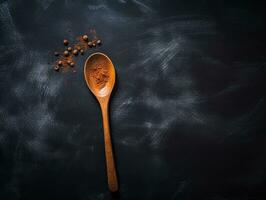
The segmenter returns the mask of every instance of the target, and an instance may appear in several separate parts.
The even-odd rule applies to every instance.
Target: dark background
[[[86,86],[83,76],[83,65],[87,56],[95,51],[105,52],[112,60],[117,70],[117,82],[110,106],[110,115],[113,143],[115,149],[120,185],[120,199],[221,200],[264,200],[266,180],[266,139],[265,135],[266,105],[265,99],[266,79],[266,4],[253,1],[212,1],[200,0],[194,1],[182,0],[174,1],[144,0],[100,0],[90,1],[20,0],[6,1],[0,0],[0,200],[51,200],[55,199],[96,200],[112,198],[107,187],[101,117],[99,106]],[[86,52],[85,56],[77,58],[76,72],[55,73],[51,64],[55,59],[52,53],[56,50],[62,50],[62,40],[66,38],[72,41],[79,35],[86,32],[91,28],[95,28],[99,37],[104,41],[102,47]]]

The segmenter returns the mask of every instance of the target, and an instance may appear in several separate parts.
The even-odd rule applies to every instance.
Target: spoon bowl
[[[109,57],[102,53],[94,53],[87,59],[85,64],[84,71],[85,78],[87,85],[91,91],[97,98],[100,97],[104,97],[110,95],[113,89],[115,82],[115,69],[113,64]]]
[[[101,107],[103,123],[104,137],[105,153],[108,184],[109,189],[112,193],[118,191],[118,183],[112,147],[110,131],[109,123],[108,110],[109,101],[115,82],[115,69],[113,64],[109,57],[102,53],[94,53],[86,60],[84,68],[84,74],[87,85],[90,90],[96,97]]]

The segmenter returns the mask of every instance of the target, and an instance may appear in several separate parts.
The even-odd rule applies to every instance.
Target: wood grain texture
[[[84,74],[87,85],[91,91],[97,99],[100,105],[102,113],[103,126],[104,134],[105,154],[106,160],[106,164],[108,183],[109,190],[112,192],[118,191],[118,184],[115,164],[110,133],[109,119],[108,114],[108,109],[109,101],[115,82],[115,70],[111,60],[104,54],[99,52],[93,54],[86,60],[84,68]],[[95,76],[92,76],[92,71],[99,66],[104,69],[108,71],[108,80],[104,87],[100,87],[95,81]]]
[[[115,164],[113,152],[111,139],[110,132],[109,120],[108,113],[108,108],[109,96],[100,101],[100,102],[102,113],[103,124],[104,134],[105,154],[106,159],[106,163],[108,182],[109,191],[114,192],[118,191],[118,182],[117,177]]]

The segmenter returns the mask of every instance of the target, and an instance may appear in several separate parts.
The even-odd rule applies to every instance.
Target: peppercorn
[[[100,39],[97,40],[97,45],[101,45],[102,43]]]
[[[57,64],[55,67],[54,65],[54,70],[57,71],[59,71],[59,67],[60,68]]]
[[[72,51],[72,48],[70,47],[67,48],[68,51]]]
[[[63,62],[60,60],[59,62],[58,60],[58,65],[61,66],[62,66]]]
[[[67,62],[70,66],[71,61],[69,60],[67,60]]]
[[[96,45],[93,41],[92,46],[95,47],[96,47]]]
[[[88,36],[87,35],[83,35],[82,37],[84,41],[88,41]]]
[[[63,43],[66,47],[69,43],[68,40],[64,39],[63,42]]]
[[[59,53],[58,52],[54,52],[54,53],[55,56],[59,56]]]
[[[91,48],[93,45],[94,44],[90,41],[89,43],[88,41],[88,46]]]
[[[74,65],[74,62],[71,62],[70,65],[72,67],[74,67],[75,63]]]
[[[82,48],[80,51],[81,55],[85,54],[84,53],[84,50]]]
[[[68,51],[64,51],[64,55],[65,57],[69,56],[69,52]]]
[[[77,46],[77,50],[80,51],[81,49],[81,47],[79,46]]]
[[[75,49],[74,48],[73,53],[75,56],[78,55],[78,51],[79,50]]]

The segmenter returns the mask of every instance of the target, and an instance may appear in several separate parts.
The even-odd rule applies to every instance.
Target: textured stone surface
[[[86,86],[83,76],[83,65],[87,56],[96,50],[90,50],[77,59],[76,73],[56,73],[48,62],[52,62],[54,58],[53,53],[61,44],[64,38],[72,39],[94,27],[104,44],[98,50],[107,54],[112,60],[116,68],[117,76],[117,84],[111,103],[111,126],[120,184],[120,199],[225,200],[265,199],[266,162],[265,135],[266,43],[265,4],[248,3],[241,1],[165,1],[116,0],[73,1],[69,0],[61,1],[49,0],[5,1],[1,0],[0,6],[0,199],[10,200],[23,199],[29,200],[66,199],[85,200],[110,199],[106,180],[101,117],[98,105]]]

